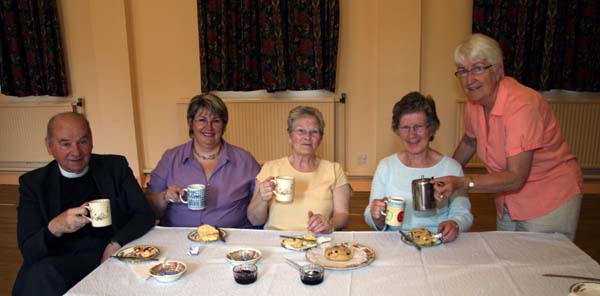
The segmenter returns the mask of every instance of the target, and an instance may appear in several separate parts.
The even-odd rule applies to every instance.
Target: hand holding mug
[[[274,177],[270,176],[258,184],[258,192],[262,200],[266,202],[270,201],[273,197],[274,192],[275,188],[274,181],[273,183]]]
[[[177,184],[173,184],[168,187],[165,191],[164,198],[165,203],[181,203],[179,196],[181,196],[184,192],[184,188],[180,186]]]
[[[379,221],[383,224],[385,220],[385,213],[387,206],[386,202],[387,198],[383,198],[381,199],[374,199],[371,203],[370,212],[372,217],[374,221]]]
[[[87,209],[85,208],[86,202],[82,206],[68,209],[64,211],[50,221],[48,227],[49,231],[56,237],[61,237],[65,233],[72,233],[77,231],[85,226],[89,221],[83,217],[87,213]]]

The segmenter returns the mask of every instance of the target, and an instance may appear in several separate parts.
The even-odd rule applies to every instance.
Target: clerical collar
[[[62,176],[69,179],[78,178],[83,176],[87,173],[89,169],[89,165],[85,167],[83,171],[80,173],[75,173],[69,172],[65,170],[59,165],[58,165]]]

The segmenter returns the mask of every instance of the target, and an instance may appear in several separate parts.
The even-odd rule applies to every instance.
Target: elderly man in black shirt
[[[117,155],[99,155],[91,153],[93,147],[91,130],[87,119],[80,114],[68,112],[56,115],[49,120],[45,142],[48,151],[56,159],[45,166],[20,176],[20,196],[17,231],[18,241],[24,260],[13,288],[13,295],[60,295],[64,293],[125,244],[145,234],[154,224],[154,216],[125,158]],[[85,216],[89,214],[85,206],[91,201],[100,198],[109,198],[113,225],[102,227],[93,227]]]

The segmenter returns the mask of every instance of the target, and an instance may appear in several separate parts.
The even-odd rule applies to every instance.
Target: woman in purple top
[[[191,141],[166,151],[151,175],[146,196],[163,226],[196,226],[207,224],[223,227],[243,228],[252,226],[247,218],[246,211],[254,190],[254,180],[260,168],[253,156],[248,152],[236,146],[227,143],[222,139],[228,120],[227,107],[220,98],[212,94],[202,94],[192,98],[187,109],[187,119]],[[205,184],[205,210],[188,210],[187,205],[180,202],[179,196],[189,184]]]

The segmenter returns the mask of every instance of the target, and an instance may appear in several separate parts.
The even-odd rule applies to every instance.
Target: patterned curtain
[[[309,90],[322,89],[335,91],[339,22],[339,0],[197,0],[198,11],[201,75],[203,92],[216,90],[225,91],[248,91],[265,89],[270,92],[285,90]]]
[[[0,87],[3,94],[13,96],[38,96],[42,95],[61,96],[67,96],[68,90],[61,41],[56,2],[55,0],[0,0]]]
[[[504,64],[506,74],[537,90],[563,89],[564,90],[600,92],[600,0],[473,0],[473,32],[480,32],[497,40],[501,45],[504,55]]]

